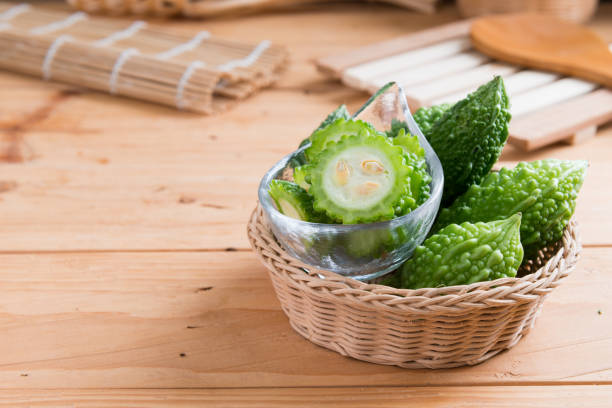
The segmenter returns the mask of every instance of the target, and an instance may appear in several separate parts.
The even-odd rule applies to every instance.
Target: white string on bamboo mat
[[[185,106],[184,95],[184,90],[196,69],[205,67],[206,63],[197,60],[190,63],[186,69],[178,82],[177,87],[175,99],[177,108],[182,110]]]
[[[8,21],[23,13],[27,12],[32,7],[28,4],[22,3],[24,4],[19,4],[8,9],[0,13],[0,20],[3,21]]]
[[[42,66],[43,79],[47,80],[51,79],[52,74],[51,69],[54,58],[59,48],[65,43],[73,39],[73,37],[69,35],[64,34],[57,37],[51,44],[45,55]]]
[[[109,92],[112,94],[116,94],[117,90],[117,82],[119,75],[120,71],[129,58],[140,53],[138,49],[134,48],[128,48],[120,53],[112,69],[111,74],[109,80]]]
[[[92,45],[96,47],[104,47],[109,46],[119,41],[124,40],[132,36],[145,27],[146,27],[147,23],[143,21],[134,21],[130,26],[125,29],[113,33],[108,36],[92,42]]]
[[[244,58],[240,59],[232,60],[218,66],[217,69],[223,72],[229,71],[237,67],[247,67],[251,65],[256,62],[266,49],[268,49],[270,45],[270,41],[264,40],[258,44],[250,54]]]
[[[31,29],[30,33],[34,35],[42,35],[52,33],[52,32],[67,28],[71,26],[80,21],[84,20],[88,18],[87,14],[83,12],[76,12],[64,19],[59,21],[53,22],[49,24]]]
[[[192,39],[184,43],[178,45],[170,49],[155,55],[155,58],[163,60],[169,59],[177,56],[186,52],[191,51],[198,47],[202,42],[210,37],[210,33],[206,31],[201,31],[195,35]]]
[[[0,22],[0,31],[3,31],[11,28],[11,24],[3,22]]]

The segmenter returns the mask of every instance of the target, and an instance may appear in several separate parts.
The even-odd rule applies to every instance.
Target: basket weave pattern
[[[262,211],[259,205],[253,213],[247,229],[250,243],[267,268],[278,298],[294,329],[310,341],[344,355],[370,362],[410,368],[444,368],[478,364],[506,349],[513,347],[532,327],[546,296],[574,269],[581,248],[577,229],[573,219],[565,230],[562,240],[541,252],[537,260],[529,262],[519,274],[525,276],[444,288],[410,290],[360,282],[328,271],[314,270],[289,255],[278,243],[267,225]]]

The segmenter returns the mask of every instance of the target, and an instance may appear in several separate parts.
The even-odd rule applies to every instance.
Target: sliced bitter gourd
[[[404,129],[400,129],[396,135],[392,140],[393,144],[400,146],[404,149],[406,161],[412,168],[411,179],[410,197],[415,203],[405,203],[410,205],[401,206],[396,212],[397,216],[405,215],[413,209],[424,203],[430,197],[430,184],[432,179],[427,169],[427,164],[425,160],[425,154],[424,150],[419,143],[416,136],[406,133]]]
[[[273,180],[270,184],[269,193],[281,213],[290,217],[304,221],[313,222],[319,222],[321,218],[313,208],[312,197],[302,188],[296,184],[285,180]]]
[[[294,168],[293,176],[294,182],[304,189],[304,190],[308,191],[310,186],[308,171],[311,166],[309,163],[304,165],[300,166]]]
[[[318,211],[325,212],[330,218],[338,220],[345,224],[365,223],[392,219],[403,195],[410,195],[410,181],[411,167],[406,163],[402,148],[392,144],[385,135],[360,134],[342,137],[339,142],[330,142],[318,156],[309,172],[311,184],[309,192],[314,197],[314,208]]]
[[[338,119],[343,118],[349,120],[351,117],[345,105],[342,104],[327,116],[325,120],[315,129],[314,133],[326,127]],[[311,138],[310,137],[305,139],[300,143],[299,147],[303,147],[305,145],[310,142]]]
[[[343,136],[350,135],[374,135],[381,134],[370,124],[363,121],[341,118],[336,120],[327,126],[313,133],[310,138],[311,144],[305,151],[306,158],[310,161],[314,161],[319,153],[325,149],[328,143],[339,141]]]
[[[506,219],[485,223],[481,222],[475,223],[451,224],[426,240],[423,245],[417,247],[412,257],[402,266],[399,276],[388,282],[404,288],[431,288],[467,284],[506,277],[515,277],[523,257],[523,249],[520,242],[520,214],[516,214]]]
[[[442,210],[433,229],[439,229],[451,223],[486,221],[498,220],[520,211],[523,216],[521,227],[521,239],[525,252],[526,259],[533,257],[539,250],[560,239],[575,209],[577,195],[581,187],[588,164],[586,161],[569,161],[550,159],[532,162],[521,162],[513,169],[502,168],[499,172],[492,172],[478,185],[473,185],[448,208]]]

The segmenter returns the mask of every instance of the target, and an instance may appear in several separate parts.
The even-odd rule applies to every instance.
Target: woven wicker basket
[[[408,368],[444,368],[478,364],[506,349],[513,347],[532,327],[546,296],[574,269],[581,247],[575,222],[571,221],[562,238],[557,244],[543,250],[537,259],[528,263],[519,274],[520,278],[507,278],[468,285],[431,289],[408,290],[364,283],[329,272],[310,269],[310,273],[305,272],[303,264],[282,249],[267,226],[262,210],[259,206],[252,214],[247,230],[251,244],[267,268],[281,305],[295,330],[310,341],[344,355],[365,361]]]

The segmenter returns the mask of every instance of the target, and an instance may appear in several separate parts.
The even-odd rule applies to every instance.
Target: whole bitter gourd
[[[450,109],[452,105],[448,104],[442,104],[429,107],[424,107],[420,108],[414,113],[413,117],[425,137],[428,139],[434,124],[441,119],[444,114]]]
[[[444,205],[448,205],[458,196],[467,190],[470,185],[479,183],[488,173],[500,154],[508,136],[508,126],[511,116],[509,109],[509,101],[502,78],[498,76],[488,83],[480,87],[476,91],[454,105],[435,122],[427,135],[428,140],[439,158],[443,168],[445,181],[442,201]]]
[[[526,259],[533,257],[539,250],[560,239],[574,211],[577,196],[583,182],[588,163],[584,161],[569,161],[549,159],[533,162],[521,162],[513,169],[502,168],[499,172],[492,172],[478,185],[473,185],[448,208],[442,210],[434,227],[434,231],[452,223],[487,221],[502,219],[517,212],[522,212],[521,239]]]
[[[309,192],[313,197],[315,210],[326,213],[331,219],[339,220],[345,224],[365,223],[392,219],[395,214],[395,209],[403,197],[410,195],[410,177],[414,169],[407,164],[401,147],[393,145],[386,136],[359,131],[357,135],[345,135],[337,142],[328,142],[324,150],[319,153],[309,169],[310,187]]]
[[[397,276],[388,282],[394,285],[404,288],[418,289],[468,284],[476,282],[515,276],[523,258],[523,249],[520,242],[520,230],[521,217],[519,213],[506,219],[488,222],[453,224],[449,225],[427,239],[422,245],[417,247],[411,259],[405,262]]]

